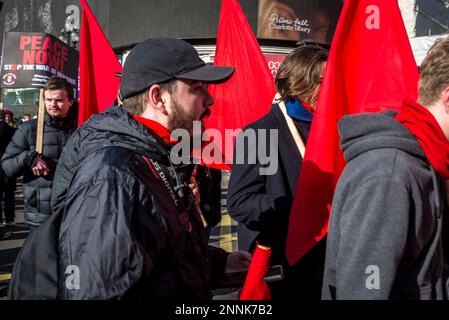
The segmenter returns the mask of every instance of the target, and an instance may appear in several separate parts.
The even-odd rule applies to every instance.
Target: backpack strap
[[[302,158],[304,159],[305,153],[305,145],[291,117],[289,116],[288,116],[285,104],[281,99],[281,98],[278,92],[275,97],[279,102],[277,102],[278,105],[287,123],[287,125],[291,134],[300,153]]]

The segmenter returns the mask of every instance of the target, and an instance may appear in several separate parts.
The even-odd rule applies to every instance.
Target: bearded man
[[[213,100],[207,90],[207,83],[219,83],[231,78],[234,68],[206,65],[199,57],[195,49],[185,41],[165,38],[145,40],[132,50],[125,63],[120,86],[120,99],[123,103],[122,107],[113,107],[103,113],[91,117],[75,134],[63,152],[52,197],[52,208],[56,214],[64,212],[59,233],[58,256],[61,275],[68,275],[72,278],[60,277],[59,299],[143,299],[162,300],[211,298],[211,287],[218,283],[225,271],[248,266],[250,255],[242,252],[230,254],[207,245],[207,232],[190,186],[193,164],[173,165],[169,155],[172,147],[177,141],[170,140],[170,133],[175,129],[185,129],[192,135],[192,121],[200,121],[209,114]]]

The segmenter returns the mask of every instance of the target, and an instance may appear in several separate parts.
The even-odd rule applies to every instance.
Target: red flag
[[[117,58],[96,19],[86,1],[87,0],[80,0],[83,10],[80,43],[80,100],[78,122],[79,126],[94,113],[103,111],[113,103],[117,96],[120,80],[116,73],[122,73],[122,68]]]
[[[418,71],[397,2],[390,0],[346,0],[340,17],[331,47],[317,107],[315,112],[304,160],[298,181],[290,218],[286,251],[288,260],[292,264],[297,261],[325,236],[327,232],[333,193],[340,174],[345,164],[339,145],[337,122],[343,115],[365,112],[375,112],[387,109],[400,109],[403,100],[408,97],[416,99],[417,95]]]
[[[267,284],[264,279],[264,277],[268,270],[269,266],[269,261],[271,254],[271,249],[263,248],[257,245],[253,254],[252,260],[246,277],[242,291],[240,295],[240,300],[271,300],[271,293],[269,288]]]
[[[261,117],[268,111],[275,93],[273,77],[268,68],[266,60],[240,6],[236,0],[222,0],[217,37],[216,55],[214,61],[215,65],[228,65],[236,68],[234,75],[230,80],[223,84],[210,86],[210,91],[215,101],[215,105],[211,107],[212,115],[205,123],[207,129],[214,128],[220,132],[221,137],[225,137],[225,129],[240,129]],[[222,142],[215,141],[224,154],[228,163],[232,161],[232,144],[226,148],[224,138]],[[220,169],[229,169],[229,164],[212,165]]]

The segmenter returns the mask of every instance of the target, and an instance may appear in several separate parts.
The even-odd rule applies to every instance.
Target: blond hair
[[[446,38],[438,39],[428,52],[420,67],[421,73],[418,87],[419,95],[419,103],[425,106],[429,106],[435,103],[441,96],[443,89],[449,86],[449,36],[444,37]]]

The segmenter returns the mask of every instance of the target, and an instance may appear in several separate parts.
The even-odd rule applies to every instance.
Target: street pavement
[[[21,181],[19,179],[16,191],[16,225],[12,227],[7,227],[7,226],[0,228],[0,300],[6,299],[7,286],[11,277],[11,273],[16,257],[20,250],[29,232],[29,230],[24,222],[23,203],[23,197]]]

